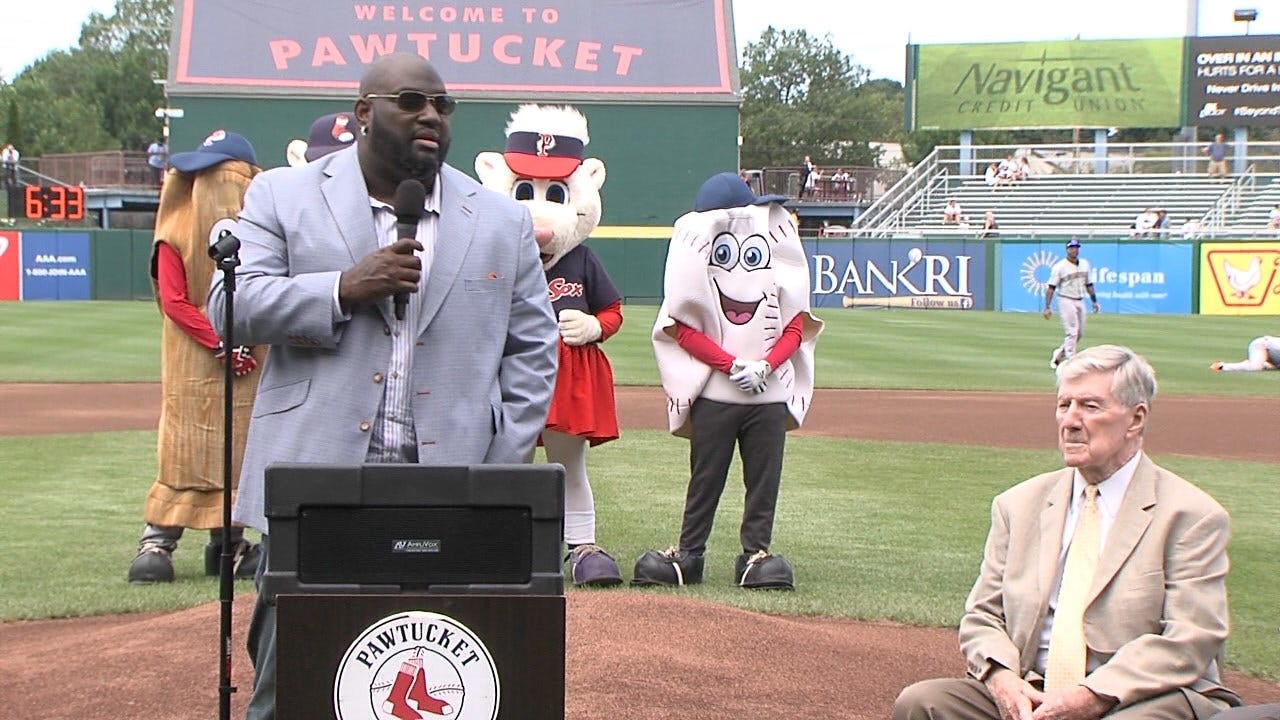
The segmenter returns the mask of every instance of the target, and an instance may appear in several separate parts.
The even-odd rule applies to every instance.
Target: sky
[[[1068,14],[1060,0],[789,0],[734,0],[734,25],[739,51],[771,25],[777,29],[803,29],[820,38],[830,34],[833,45],[871,72],[871,77],[903,80],[906,44],[1006,42],[1080,38],[1084,39],[1178,37],[1187,34],[1189,6],[1198,5],[1197,27],[1199,35],[1242,35],[1247,23],[1233,21],[1235,9],[1254,8],[1259,18],[1247,27],[1251,35],[1280,35],[1280,0],[1071,0]],[[3,14],[4,42],[0,44],[0,76],[9,79],[52,51],[76,46],[80,28],[91,12],[114,13],[115,0],[44,0],[40,2],[6,2]],[[452,5],[474,4],[474,0],[453,0]]]

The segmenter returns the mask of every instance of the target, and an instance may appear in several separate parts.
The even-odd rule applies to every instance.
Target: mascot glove
[[[558,327],[562,338],[568,346],[579,346],[598,341],[603,334],[599,320],[593,315],[571,308],[560,311]]]
[[[767,380],[773,369],[766,360],[749,360],[735,359],[731,369],[730,380],[736,383],[744,392],[763,393],[767,388]]]
[[[251,348],[243,345],[237,346],[231,349],[229,356],[223,344],[219,343],[215,350],[215,357],[223,362],[230,362],[233,374],[238,377],[247,375],[256,369],[257,363],[251,353]]]

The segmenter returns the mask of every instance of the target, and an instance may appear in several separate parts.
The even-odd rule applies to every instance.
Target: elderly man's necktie
[[[1098,488],[1091,484],[1085,486],[1085,497],[1068,552],[1056,604],[1046,663],[1045,690],[1052,691],[1080,683],[1086,675],[1086,645],[1083,621],[1086,600],[1097,566],[1100,527],[1097,500]]]

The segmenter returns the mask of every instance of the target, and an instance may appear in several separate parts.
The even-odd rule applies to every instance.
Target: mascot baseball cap
[[[699,212],[772,203],[785,203],[789,198],[782,195],[771,195],[757,196],[737,174],[730,172],[723,172],[713,176],[703,183],[699,189],[695,198],[694,211]]]
[[[172,154],[169,165],[181,172],[188,173],[197,172],[228,160],[239,160],[257,166],[256,157],[252,146],[247,139],[236,133],[219,129],[210,134],[195,151]]]
[[[509,168],[519,176],[543,179],[559,179],[568,177],[582,164],[585,152],[585,144],[581,139],[567,135],[557,135],[526,131],[518,131],[509,133],[503,155]]]
[[[349,147],[355,140],[355,123],[353,115],[349,112],[338,112],[324,115],[316,119],[311,125],[307,141],[307,148],[304,155],[307,162],[313,162],[328,154]]]

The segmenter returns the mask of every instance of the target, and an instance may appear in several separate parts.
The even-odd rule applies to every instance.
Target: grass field
[[[908,310],[829,310],[816,313],[827,323],[817,351],[817,382],[820,387],[964,390],[1044,390],[1052,386],[1052,374],[1047,367],[1050,352],[1061,340],[1060,324],[1033,314]],[[100,302],[0,303],[0,382],[158,381],[159,312],[153,302]],[[1092,315],[1084,344],[1115,343],[1128,345],[1146,356],[1157,370],[1163,394],[1280,395],[1280,373],[1216,374],[1206,369],[1213,360],[1241,360],[1252,337],[1279,332],[1275,317]],[[657,307],[630,305],[623,308],[625,321],[620,332],[605,344],[619,385],[658,385],[649,336]]]
[[[1028,476],[1060,464],[1052,447],[1040,451],[791,437],[773,546],[797,566],[798,593],[744,593],[729,586],[742,496],[731,478],[709,548],[706,584],[682,593],[769,613],[829,615],[953,626],[977,569],[992,495]],[[0,439],[0,545],[10,551],[0,569],[0,620],[178,608],[217,600],[217,581],[202,576],[203,533],[192,532],[176,555],[180,580],[171,586],[131,587],[123,579],[140,527],[139,508],[155,471],[154,431]],[[820,385],[843,387],[1047,390],[1053,384],[1046,357],[1058,338],[1058,325],[1034,316],[928,311],[832,311],[818,352]],[[152,303],[0,303],[0,381],[149,381],[157,375],[158,316]],[[1204,486],[1233,516],[1231,591],[1233,631],[1227,652],[1229,665],[1273,680],[1280,679],[1280,640],[1272,582],[1280,573],[1280,494],[1275,492],[1276,468],[1269,464],[1157,456],[1156,461]],[[665,546],[676,540],[687,475],[687,442],[658,431],[630,431],[624,440],[593,448],[590,459],[602,543],[615,553],[628,576],[634,558],[645,549]],[[1279,372],[1218,376],[1205,369],[1210,360],[1242,357],[1248,339],[1267,332],[1272,319],[1101,316],[1091,319],[1090,342],[1125,341],[1153,360],[1167,393],[1280,395]],[[622,383],[656,384],[647,336],[655,308],[628,306],[623,331],[606,345]]]

